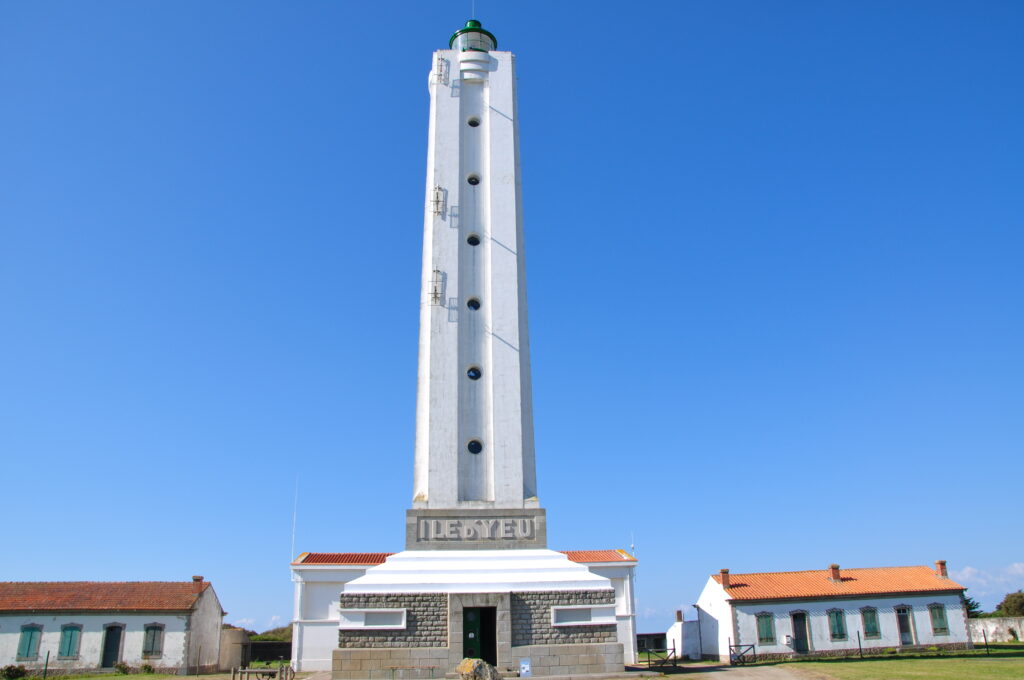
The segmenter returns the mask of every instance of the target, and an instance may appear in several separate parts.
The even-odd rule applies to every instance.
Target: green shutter
[[[944,605],[933,605],[929,607],[931,619],[933,634],[949,634]]]
[[[842,611],[834,611],[829,611],[830,629],[831,639],[845,639],[846,637],[844,615]]]
[[[145,629],[143,649],[143,654],[147,656],[158,656],[162,654],[162,643],[163,629],[159,626],[147,626]]]
[[[58,655],[62,657],[76,657],[78,653],[81,630],[78,626],[67,626],[62,628],[61,637],[59,646]]]
[[[773,615],[769,614],[758,614],[756,618],[758,634],[758,643],[772,643],[775,641]]]
[[[39,641],[41,636],[41,629],[36,626],[22,628],[18,651],[18,657],[23,658],[34,658],[38,656]]]
[[[862,611],[865,637],[873,638],[880,637],[880,634],[878,622],[877,611],[873,609],[867,609]]]

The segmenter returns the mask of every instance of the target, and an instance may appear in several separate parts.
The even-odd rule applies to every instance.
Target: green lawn
[[[1024,676],[1024,644],[993,644],[991,656],[985,654],[984,649],[952,655],[920,658],[879,657],[864,659],[842,659],[818,661],[794,662],[785,666],[801,671],[810,671],[806,675],[832,678],[840,680],[1021,680]]]

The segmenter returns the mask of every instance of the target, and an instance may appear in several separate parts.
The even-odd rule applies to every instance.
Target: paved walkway
[[[827,676],[796,669],[782,665],[778,666],[728,666],[686,665],[680,680],[737,680],[829,680]]]

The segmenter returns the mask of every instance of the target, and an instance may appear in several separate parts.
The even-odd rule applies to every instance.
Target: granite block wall
[[[340,609],[393,609],[406,608],[406,629],[376,630],[339,630],[339,648],[373,648],[446,647],[448,643],[448,623],[447,618],[448,594],[425,593],[421,594],[341,594]]]
[[[552,627],[551,622],[551,607],[573,605],[614,605],[614,592],[610,590],[592,591],[571,591],[525,592],[511,594],[512,646],[593,643],[612,643],[617,641],[616,623],[597,625],[564,626]]]

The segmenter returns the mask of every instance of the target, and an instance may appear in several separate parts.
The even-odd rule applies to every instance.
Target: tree
[[[965,602],[968,618],[979,618],[983,613],[980,605],[977,601],[970,597],[965,597]]]
[[[1013,617],[1019,617],[1024,616],[1024,591],[1020,590],[1016,592],[1007,594],[996,609],[996,614],[1000,616]]]

